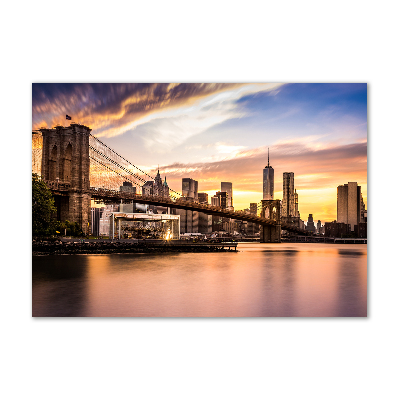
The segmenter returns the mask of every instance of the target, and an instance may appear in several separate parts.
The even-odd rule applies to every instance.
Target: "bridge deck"
[[[253,214],[249,214],[242,211],[233,211],[210,205],[188,201],[182,198],[172,199],[167,197],[149,196],[145,196],[127,192],[113,191],[113,190],[98,188],[91,188],[90,191],[92,198],[102,202],[110,202],[131,201],[142,204],[146,204],[174,208],[178,208],[192,211],[196,211],[208,214],[255,223],[263,226],[268,225],[272,226],[281,225],[281,229],[308,235],[309,232],[300,229],[296,226],[285,224],[281,224],[274,220],[264,218]]]

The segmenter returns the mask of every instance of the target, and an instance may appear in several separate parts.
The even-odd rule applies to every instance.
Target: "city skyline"
[[[242,84],[33,84],[32,120],[34,129],[44,126],[51,127],[57,124],[66,124],[65,115],[71,115],[72,121],[88,125],[94,134],[136,165],[156,176],[158,164],[162,178],[166,175],[170,189],[179,190],[182,178],[191,178],[199,182],[199,191],[214,195],[223,181],[232,182],[236,209],[248,208],[250,203],[260,201],[263,196],[262,189],[263,169],[267,163],[267,149],[270,148],[271,162],[275,171],[275,183],[274,198],[283,200],[282,183],[283,172],[294,172],[299,199],[299,210],[302,220],[309,214],[324,222],[336,220],[336,187],[344,182],[358,181],[367,207],[367,84]]]

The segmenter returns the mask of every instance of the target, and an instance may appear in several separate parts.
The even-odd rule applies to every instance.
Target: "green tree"
[[[56,209],[54,203],[54,199],[51,192],[44,181],[43,182],[37,174],[32,173],[32,233],[33,237],[51,235],[55,233],[56,223],[54,216]]]
[[[84,235],[81,228],[77,222],[71,222],[67,220],[62,222],[61,221],[57,221],[56,230],[60,232],[61,236],[62,235],[66,234],[66,236],[79,237]]]

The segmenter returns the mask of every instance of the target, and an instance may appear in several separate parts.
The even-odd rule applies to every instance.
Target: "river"
[[[278,244],[239,243],[237,252],[215,253],[127,254],[33,256],[32,271],[32,316],[37,317],[262,317],[367,317],[367,244],[284,243]]]

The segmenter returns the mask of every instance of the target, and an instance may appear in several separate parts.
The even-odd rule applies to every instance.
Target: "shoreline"
[[[61,241],[45,241],[41,242],[32,242],[32,256],[47,255],[62,255],[85,254],[113,254],[117,253],[122,254],[154,253],[187,252],[237,252],[237,247],[238,243],[227,242],[215,243],[174,243],[161,241],[159,242],[121,242],[117,241],[77,242],[73,241],[69,242]]]

